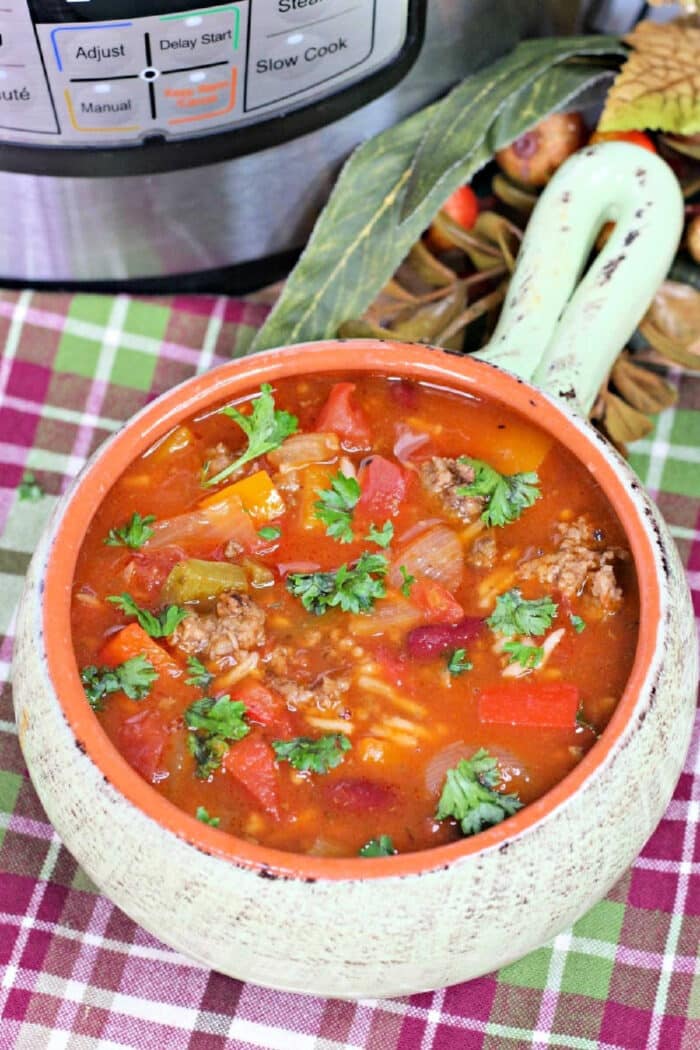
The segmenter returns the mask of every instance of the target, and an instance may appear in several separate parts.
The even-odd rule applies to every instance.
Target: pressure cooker
[[[230,269],[232,274],[256,273],[260,282],[274,274],[273,261],[301,248],[343,160],[357,144],[445,92],[456,81],[511,49],[522,37],[550,32],[553,8],[542,0],[236,0],[195,5],[192,0],[0,0],[0,281],[122,284]]]

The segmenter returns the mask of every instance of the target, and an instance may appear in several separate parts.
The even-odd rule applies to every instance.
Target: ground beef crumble
[[[493,568],[496,562],[497,552],[497,544],[494,536],[488,534],[476,537],[472,544],[467,559],[475,568]]]
[[[435,456],[420,465],[419,471],[421,482],[426,490],[436,496],[446,511],[466,523],[470,523],[478,518],[484,509],[485,501],[479,498],[461,495],[457,492],[457,488],[473,483],[475,475],[473,469],[468,463],[463,463],[457,458],[447,458]]]
[[[622,592],[616,581],[613,566],[614,561],[627,557],[627,553],[620,548],[604,546],[604,537],[600,530],[594,528],[586,517],[582,516],[569,523],[556,523],[554,530],[555,550],[551,553],[539,553],[521,562],[517,571],[521,579],[536,579],[551,589],[557,590],[567,597],[580,596],[585,592],[597,601],[605,611],[613,611],[621,605]]]
[[[267,682],[273,689],[284,697],[289,710],[315,708],[319,711],[327,712],[337,709],[342,703],[350,685],[350,679],[342,676],[334,677],[327,675],[323,675],[313,683],[306,685],[288,678],[273,676],[267,677]]]
[[[220,663],[230,661],[237,663],[246,652],[265,644],[265,612],[247,595],[235,592],[225,592],[218,598],[214,612],[202,614],[193,611],[178,626],[169,639],[172,644],[189,655],[205,655],[206,659]]]

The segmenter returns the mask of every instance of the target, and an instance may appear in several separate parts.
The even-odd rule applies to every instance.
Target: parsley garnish
[[[187,745],[196,762],[195,775],[200,779],[206,780],[218,769],[229,748],[228,744],[222,737],[214,736],[201,736],[197,734],[188,734]]]
[[[466,836],[478,833],[484,828],[495,825],[519,810],[523,805],[516,794],[503,794],[494,790],[499,782],[498,762],[482,747],[469,759],[462,759],[455,768],[448,770],[436,813],[436,820],[453,818],[459,822],[462,832]]]
[[[462,648],[458,648],[451,653],[447,665],[447,669],[451,675],[459,675],[467,671],[472,669],[473,665],[469,660],[467,656],[466,649]]]
[[[325,525],[327,535],[343,543],[351,542],[354,538],[352,527],[352,512],[360,497],[361,493],[359,484],[354,477],[348,477],[339,470],[330,481],[331,488],[317,491],[319,499],[314,505],[314,516]]]
[[[116,546],[125,546],[133,549],[137,549],[144,545],[154,534],[154,530],[150,527],[156,519],[154,515],[147,515],[143,517],[138,513],[134,513],[129,521],[123,527],[111,528],[107,536],[104,540],[105,545]]]
[[[128,615],[135,616],[140,626],[153,638],[166,637],[173,633],[175,629],[189,614],[188,609],[175,605],[169,605],[157,615],[139,606],[128,593],[124,592],[120,595],[111,595],[107,597],[107,601],[115,605],[122,611]]]
[[[317,615],[323,614],[330,607],[340,607],[344,612],[358,613],[370,610],[377,599],[385,596],[386,588],[383,578],[388,570],[387,560],[383,555],[364,552],[354,567],[343,564],[337,571],[308,573],[293,573],[286,578],[286,586],[290,593],[301,600],[305,609]]]
[[[475,473],[474,481],[455,490],[458,496],[481,497],[488,499],[487,506],[480,518],[488,525],[502,527],[516,521],[525,509],[531,506],[540,496],[538,485],[539,480],[536,472],[518,473],[510,475],[503,475],[483,461],[462,456],[459,461],[472,467]]]
[[[236,741],[242,739],[251,730],[243,717],[246,711],[246,706],[242,701],[232,701],[228,695],[223,695],[218,698],[206,697],[196,701],[185,710],[185,722],[188,728],[198,730],[203,730],[212,735],[219,736],[228,741]]]
[[[574,614],[570,614],[570,622],[576,633],[580,633],[584,631],[586,627],[585,621],[579,616]]]
[[[368,841],[359,851],[359,855],[366,858],[390,856],[396,854],[391,837],[387,835],[381,835],[377,838],[374,838]]]
[[[44,493],[33,472],[29,471],[25,471],[18,487],[18,496],[21,501],[37,502],[43,497]]]
[[[133,700],[140,700],[147,696],[153,683],[158,677],[158,673],[151,662],[142,655],[137,655],[114,667],[99,667],[92,665],[84,667],[81,671],[81,678],[89,704],[94,711],[103,711],[105,697],[116,692],[124,692],[126,696]]]
[[[513,640],[503,644],[503,651],[509,654],[509,664],[516,663],[527,669],[535,669],[541,664],[544,658],[544,649],[539,646],[529,645],[525,643]]]
[[[202,662],[195,656],[188,656],[187,661],[187,668],[190,674],[185,680],[186,684],[199,688],[206,692],[215,675],[208,671]]]
[[[374,523],[370,524],[369,532],[364,538],[368,541],[376,544],[382,548],[387,548],[393,539],[394,533],[394,527],[392,521],[386,521],[381,529],[377,529]]]
[[[274,526],[263,526],[258,530],[258,534],[261,538],[269,541],[273,541],[279,539],[281,535],[281,528]]]
[[[559,607],[548,596],[540,599],[524,600],[519,589],[512,589],[497,597],[494,611],[486,621],[493,631],[509,636],[517,635],[536,636],[543,635],[551,625]]]
[[[195,731],[188,736],[188,747],[196,762],[196,776],[201,779],[207,779],[220,765],[229,748],[229,742],[240,740],[250,732],[250,728],[244,720],[246,709],[244,702],[231,700],[227,694],[217,698],[207,697],[194,702],[185,711],[185,722],[188,728]]]
[[[207,810],[204,806],[198,806],[195,815],[197,820],[201,821],[201,822],[213,827],[218,827],[220,823],[220,817],[210,816]]]
[[[400,588],[401,592],[406,598],[410,598],[411,589],[416,580],[415,576],[409,574],[404,564],[398,567],[403,580]]]
[[[260,396],[253,401],[251,413],[245,416],[233,406],[227,406],[221,409],[221,413],[233,419],[245,433],[248,439],[248,444],[244,453],[217,474],[202,483],[207,486],[216,485],[237,471],[247,463],[279,447],[286,438],[298,430],[298,418],[288,412],[276,409],[271,384],[263,383],[260,389]]]
[[[299,737],[289,740],[276,740],[271,743],[278,761],[286,760],[298,770],[323,774],[336,767],[343,761],[343,753],[351,750],[351,743],[348,737],[341,733],[323,735],[319,738]]]

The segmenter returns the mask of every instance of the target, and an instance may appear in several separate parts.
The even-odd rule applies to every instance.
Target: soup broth
[[[623,529],[595,479],[559,442],[498,402],[377,374],[289,378],[179,426],[130,465],[99,506],[78,557],[72,597],[72,642],[87,697],[110,740],[138,773],[185,812],[236,836],[287,851],[328,856],[378,855],[427,849],[500,822],[547,791],[575,767],[607,724],[633,665],[640,599]]]

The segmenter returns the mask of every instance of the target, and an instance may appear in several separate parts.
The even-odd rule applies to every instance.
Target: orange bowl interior
[[[601,453],[601,440],[585,435],[538,391],[525,382],[480,361],[428,347],[366,340],[345,340],[295,346],[233,362],[175,388],[150,405],[113,438],[83,472],[58,523],[48,558],[43,599],[43,628],[48,670],[63,710],[78,742],[101,772],[128,801],[173,834],[204,851],[243,866],[307,880],[369,878],[415,874],[444,866],[464,856],[501,845],[552,814],[603,764],[628,723],[654,655],[660,618],[660,591],[654,552],[628,490],[628,484]],[[641,601],[641,617],[637,651],[628,684],[603,735],[575,769],[545,795],[504,822],[473,837],[425,851],[379,859],[311,857],[264,848],[209,827],[177,808],[145,782],[114,749],[86,701],[75,661],[65,655],[72,651],[70,620],[71,587],[78,553],[94,510],[129,463],[183,419],[279,378],[313,372],[353,372],[374,372],[427,382],[456,391],[500,400],[561,440],[591,471],[612,504],[626,532],[638,576]]]

